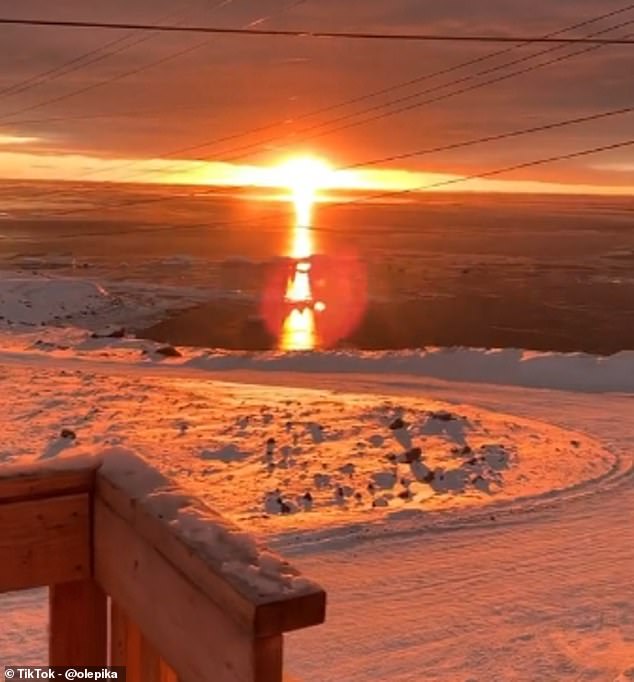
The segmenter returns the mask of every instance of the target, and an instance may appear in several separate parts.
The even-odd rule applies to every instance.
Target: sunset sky
[[[504,49],[504,45],[395,43],[142,33],[2,26],[0,30],[0,177],[14,178],[113,180],[275,185],[275,175],[265,170],[293,156],[307,154],[327,159],[336,168],[384,156],[529,127],[633,104],[632,46],[605,47],[508,80],[327,135],[320,134],[326,122],[348,117],[332,128],[355,121],[353,114],[420,91],[422,100],[461,88],[450,82],[548,48],[544,46],[518,49],[484,63],[308,117],[304,115]],[[80,20],[202,24],[226,26],[353,31],[468,33],[542,35],[620,8],[621,4],[599,0],[551,0],[428,3],[415,0],[309,0],[299,3],[288,0],[112,0],[108,2],[25,0],[2,7],[1,16]],[[382,167],[339,175],[333,184],[362,189],[411,188],[458,175],[471,175],[535,159],[625,140],[634,133],[634,114],[579,126],[405,160]],[[494,181],[473,183],[467,188],[634,193],[634,152],[632,148],[522,171]],[[632,12],[607,19],[570,34],[580,37],[634,19]],[[569,46],[509,69],[514,70],[584,49]],[[619,38],[634,33],[633,23],[606,35]],[[93,54],[66,67],[65,74],[52,70],[93,50]],[[230,136],[236,138],[195,149],[185,149]]]

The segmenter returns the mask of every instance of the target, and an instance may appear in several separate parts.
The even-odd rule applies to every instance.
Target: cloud
[[[607,171],[619,173],[634,173],[634,160],[629,162],[616,163],[594,164],[592,168],[602,171]]]
[[[22,136],[10,135],[6,135],[0,134],[0,147],[4,146],[13,145],[23,145],[35,143],[39,141],[39,138],[35,137]]]

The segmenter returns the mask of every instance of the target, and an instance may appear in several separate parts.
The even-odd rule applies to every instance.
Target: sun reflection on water
[[[308,351],[318,348],[330,348],[349,336],[361,322],[367,306],[367,279],[365,265],[349,243],[338,243],[336,249],[325,252],[324,244],[316,244],[314,209],[318,201],[325,201],[318,191],[334,187],[333,172],[325,163],[316,159],[293,159],[278,169],[280,183],[290,189],[295,211],[285,258],[271,265],[265,281],[260,305],[261,315],[270,334],[277,339],[277,348],[286,351]]]
[[[297,351],[314,349],[316,345],[315,317],[312,309],[308,308],[301,310],[294,307],[286,318],[284,322],[280,339],[280,346],[282,350],[288,350]]]
[[[294,262],[294,267],[286,286],[285,301],[288,311],[283,324],[280,339],[280,348],[287,351],[296,350],[313,350],[318,342],[316,328],[315,310],[323,310],[321,306],[314,305],[311,281],[311,266],[310,259],[314,253],[312,234],[313,209],[318,188],[323,184],[323,180],[328,170],[327,166],[315,160],[305,159],[292,162],[288,167],[289,180],[288,184],[292,191],[295,210],[295,219],[290,255]]]

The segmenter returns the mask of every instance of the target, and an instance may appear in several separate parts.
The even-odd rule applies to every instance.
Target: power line
[[[31,89],[41,84],[53,81],[63,76],[81,69],[91,64],[96,63],[127,49],[132,46],[151,39],[152,36],[144,35],[138,41],[130,42],[133,34],[129,34],[115,39],[75,57],[57,66],[46,70],[0,90],[0,97],[14,96]],[[118,50],[103,54],[104,50],[119,45],[124,45]],[[159,19],[159,21],[171,19],[175,17],[173,12]]]
[[[380,192],[371,194],[355,199],[327,204],[327,208],[337,208],[362,205],[381,199],[390,198],[432,190],[502,175],[529,168],[541,166],[563,161],[575,159],[634,146],[634,138],[622,141],[572,152],[537,159],[471,175],[461,176],[423,185],[413,188]],[[198,229],[206,227],[210,227],[209,223],[197,223],[177,228],[170,226],[160,226],[153,228],[136,228],[125,231],[118,231],[116,235],[169,231],[175,231],[181,229]],[[112,232],[100,233],[68,233],[56,236],[58,238],[72,239],[84,236],[113,236]],[[233,221],[226,221],[214,224],[213,228],[228,227],[243,224],[253,224],[252,218]],[[314,228],[310,228],[320,232],[338,232],[342,230],[331,228]],[[285,216],[287,212],[277,212],[281,216]]]
[[[421,155],[427,153],[431,153],[434,151],[445,151],[454,148],[459,148],[463,146],[469,146],[473,144],[478,144],[485,141],[492,141],[496,139],[504,139],[507,137],[530,134],[528,132],[536,132],[549,129],[553,127],[561,127],[564,125],[571,125],[577,123],[581,123],[587,120],[592,120],[622,113],[626,113],[626,110],[616,110],[612,112],[606,112],[588,117],[582,117],[564,122],[559,122],[552,124],[548,124],[545,126],[538,126],[530,129],[519,131],[513,131],[510,133],[505,133],[495,136],[489,136],[485,139],[468,140],[451,145],[446,145],[441,147],[423,150],[404,155],[397,155],[397,158],[407,158],[408,156]],[[629,5],[625,7],[611,12],[591,20],[587,20],[571,27],[565,28],[554,33],[560,33],[598,21],[601,19],[628,11],[634,8],[634,5]],[[120,205],[122,207],[175,199],[175,197],[170,196],[138,200]],[[535,68],[541,68],[555,61],[561,61],[575,56],[581,52],[577,52],[570,55],[567,55],[556,60],[535,66],[504,76],[500,80],[522,73],[526,72]],[[515,50],[519,46],[515,46],[471,61],[476,62]],[[561,49],[563,46],[554,47],[536,54],[511,62],[511,64],[515,64],[519,61],[525,61],[557,49]],[[489,84],[491,82],[495,82],[499,79],[495,79],[485,83],[453,93],[448,93],[437,99],[444,99],[455,94],[460,94],[460,92],[466,91]],[[494,67],[494,69],[467,76],[465,80],[469,80],[474,77],[483,73],[488,73],[509,66],[509,64]],[[377,159],[366,162],[368,164],[379,163],[386,160],[390,160],[394,157],[388,157],[388,159]],[[624,24],[620,24],[604,30],[598,33],[603,33],[622,26]],[[456,70],[469,63],[469,62],[451,67],[451,70]],[[595,49],[600,49],[600,46],[592,46],[591,48],[581,51],[586,52]],[[418,78],[423,79],[434,76],[433,74],[429,74]],[[79,211],[75,210],[67,213],[68,215],[79,212],[84,212],[80,209]],[[124,167],[134,165],[139,162],[134,162],[124,165]],[[451,83],[439,86],[444,89],[453,83]],[[388,112],[389,115],[399,112]],[[372,97],[374,93],[370,93],[368,97]],[[424,103],[417,103],[416,106],[419,106]],[[360,121],[359,124],[365,123],[365,121]],[[391,86],[391,89],[399,86]],[[420,96],[419,92],[414,96]],[[355,164],[356,167],[363,164]],[[108,168],[107,170],[112,170],[112,168]],[[625,22],[625,24],[633,22]],[[464,79],[460,79],[461,83]],[[407,97],[413,97],[411,95]],[[437,101],[435,99],[431,101]],[[118,206],[114,206],[116,209]]]
[[[458,177],[423,185],[413,188],[376,193],[365,197],[359,200],[352,200],[345,202],[335,202],[329,206],[346,206],[386,198],[425,191],[481,179],[485,179],[517,171],[562,161],[571,160],[618,149],[634,146],[634,138],[627,140],[577,151],[516,164],[480,173]]]
[[[477,58],[469,60],[439,71],[424,74],[413,79],[337,103],[296,117],[296,121],[362,101],[426,80],[453,72],[514,51],[523,45],[515,45]],[[307,132],[380,109],[429,93],[471,80],[479,75],[487,74],[512,65],[530,60],[547,53],[560,49],[566,46],[555,46],[534,55],[529,55],[502,65],[457,79],[448,83],[356,112],[339,117],[322,124],[302,129],[300,133]],[[282,122],[268,124],[240,133],[236,133],[199,143],[160,153],[160,157],[164,158],[214,145],[274,128]],[[554,36],[584,27],[593,23],[625,13],[634,9],[634,3],[550,33],[544,37]],[[90,171],[81,175],[80,179],[105,172],[133,167],[141,162],[134,161]],[[267,143],[279,141],[278,136],[228,150],[224,153],[230,153],[254,148]],[[600,35],[633,22],[624,22],[600,31],[594,35]],[[307,140],[354,126],[342,126],[332,131],[327,130],[321,135],[316,135],[306,138]],[[136,173],[123,179],[134,178],[154,172],[165,172],[161,170]],[[449,98],[455,93],[448,93],[439,98],[432,99],[429,103]],[[207,157],[193,160],[206,161],[213,159]],[[240,155],[227,160],[237,160],[245,155]],[[377,120],[383,116],[378,116],[367,121]],[[367,122],[359,121],[358,126]],[[462,90],[454,94],[461,94]],[[392,111],[385,114],[392,115]],[[422,106],[424,102],[417,105]]]
[[[493,135],[484,136],[445,145],[436,146],[392,156],[372,159],[336,168],[333,172],[372,166],[391,161],[461,148],[534,134],[609,118],[634,112],[634,105],[592,114],[585,116],[572,118]],[[132,200],[115,206],[112,208],[123,208],[177,200],[175,196],[167,195],[145,199]],[[85,212],[84,209],[73,209],[60,215],[72,215]]]
[[[469,85],[470,82],[481,76],[491,75],[509,67],[532,61],[538,57],[565,49],[566,46],[557,45],[523,57],[473,73],[461,77],[432,87],[354,112],[348,113],[320,124],[311,125],[298,131],[300,137],[289,141],[281,147],[288,147],[307,142],[339,132],[371,123],[428,105],[436,103],[504,81],[519,75],[523,75],[595,50],[601,49],[603,46],[591,46],[536,64]],[[223,150],[218,157],[198,157],[192,161],[213,161],[232,162],[253,156],[262,145],[278,142],[280,137],[273,137]],[[601,34],[632,24],[634,20],[629,20],[595,32]],[[449,86],[467,84],[462,87],[422,100],[418,100],[421,96],[446,90]],[[414,102],[389,111],[394,104],[403,104],[414,100]],[[365,114],[374,114],[365,118],[356,119]],[[132,177],[140,177],[148,172]],[[311,134],[302,136],[305,132]]]
[[[433,153],[483,144],[501,140],[519,137],[605,119],[634,112],[634,106],[621,108],[597,113],[582,117],[578,117],[507,132],[463,141],[456,143],[423,149],[396,156],[373,159],[364,162],[337,168],[333,172],[375,165],[399,158],[409,158]],[[126,208],[163,202],[167,200],[175,200],[181,197],[160,196],[150,198],[133,200],[113,206],[108,206],[104,208]],[[530,162],[528,166],[522,165],[511,167],[492,172],[493,175],[499,174],[512,170],[539,165],[546,161]],[[85,209],[73,209],[57,215],[72,215],[85,212]],[[611,146],[594,148],[598,151],[611,150]],[[391,192],[386,194],[381,193],[370,198],[391,196]],[[480,174],[470,179],[475,179],[486,176]],[[582,152],[579,156],[583,156],[593,152]],[[213,192],[201,192],[202,195],[209,195]],[[452,184],[456,181],[452,179],[448,184]],[[444,186],[445,182],[443,181],[438,187]],[[403,191],[397,191],[397,195]],[[434,184],[431,188],[436,188]]]
[[[121,53],[135,46],[149,41],[156,37],[156,33],[148,35],[143,32],[138,38],[134,39],[134,32],[115,39],[75,57],[59,65],[32,76],[18,83],[0,90],[0,96],[15,96],[44,83],[50,82]],[[157,21],[163,23],[181,17],[183,22],[186,16],[181,11],[161,15]],[[222,0],[209,10],[213,12],[233,2],[233,0]],[[103,53],[106,49],[120,45],[119,49]]]
[[[119,30],[200,33],[222,35],[234,35],[255,37],[318,38],[357,40],[413,41],[422,42],[465,42],[488,43],[522,43],[529,44],[548,43],[571,44],[634,45],[634,39],[621,38],[616,39],[564,38],[550,38],[527,36],[465,35],[455,34],[405,34],[321,31],[215,27],[211,26],[185,26],[165,25],[54,20],[0,18],[0,25],[10,25]]]
[[[420,107],[438,102],[521,75],[544,68],[552,64],[567,60],[584,53],[599,49],[603,46],[592,46],[537,64],[455,90],[390,111],[381,111],[385,108],[445,89],[453,85],[468,83],[480,76],[492,74],[509,67],[530,61],[538,57],[567,48],[557,44],[533,54],[525,56],[472,74],[468,74],[457,79],[356,112],[343,115],[321,124],[310,126],[299,131],[301,133],[316,131],[313,135],[303,137],[290,143],[286,146],[308,141],[337,132],[369,123]],[[231,162],[251,156],[256,148],[264,144],[278,141],[279,137],[273,137],[226,150],[217,157],[200,157],[191,161],[202,161]],[[632,24],[634,20],[628,20],[596,32],[602,34]],[[345,122],[367,113],[371,113],[378,110],[378,114],[331,128],[333,124]],[[155,173],[165,173],[161,170],[138,172],[124,179],[138,178]],[[163,157],[190,150],[198,145],[162,155]],[[136,162],[132,162],[123,167],[135,166]],[[168,171],[172,173],[179,172],[177,168]],[[190,170],[184,166],[181,170]],[[593,23],[587,20],[584,24]],[[634,8],[634,4],[627,7]]]
[[[299,120],[317,115],[384,95],[440,76],[447,75],[454,72],[513,52],[524,46],[520,45],[512,45],[502,49],[432,72],[428,72],[410,79],[376,90],[368,92],[340,102],[298,116],[293,120]],[[585,20],[555,31],[545,34],[542,38],[552,38],[599,22],[634,10],[634,3],[632,3],[590,19]]]
[[[520,75],[524,75],[587,53],[602,49],[602,45],[594,45],[536,64],[532,64],[526,67],[425,99],[417,101],[421,96],[443,90],[453,85],[467,84],[479,77],[489,75],[519,64],[528,62],[536,58],[565,48],[565,46],[555,46],[515,60],[467,75],[457,79],[380,104],[359,111],[346,114],[321,124],[309,126],[296,132],[300,137],[288,141],[280,147],[286,148],[378,121],[432,104],[436,103],[492,85],[503,82]],[[256,143],[247,144],[222,151],[223,161],[231,162],[250,157],[265,150],[257,150],[261,145],[275,143],[280,138],[270,138]],[[603,30],[601,33],[617,29],[634,23],[634,19]],[[395,109],[389,110],[394,104],[411,102]],[[365,114],[373,114],[365,118],[355,119]]]
[[[387,87],[365,93],[319,108],[307,111],[292,118],[293,122],[309,118],[386,94],[428,80],[454,72],[459,70],[513,52],[522,45],[512,45],[512,46],[432,72],[427,72],[412,79],[398,82]],[[105,118],[111,116],[124,116],[146,115],[146,112],[137,110],[129,112],[118,112],[88,115],[19,120],[8,121],[3,125],[23,125],[34,124],[91,118]],[[172,152],[162,152],[160,156],[168,156],[209,146],[221,142],[272,129],[287,122],[286,120],[278,120],[261,127],[237,133],[221,138],[216,138]],[[563,34],[633,10],[634,4],[630,4],[593,18],[566,27],[547,34],[542,37],[548,38]],[[176,110],[172,109],[164,109],[155,111],[169,113]],[[262,18],[251,23],[261,23]]]
[[[565,128],[624,115],[634,113],[634,105],[576,117],[521,129],[464,140],[458,142],[424,148],[408,152],[361,161],[336,168],[333,172],[365,168],[391,162],[437,153],[465,148],[473,146]]]
[[[634,112],[634,105],[621,108],[593,114],[581,117],[577,117],[546,124],[471,139],[449,144],[425,148],[409,152],[367,160],[339,168],[338,170],[347,170],[368,167],[430,154],[454,150],[491,142],[499,141],[582,124],[628,114]]]
[[[493,84],[504,81],[517,75],[522,75],[568,59],[581,54],[602,48],[602,45],[593,45],[564,56],[479,83],[390,111],[382,111],[393,105],[410,101],[423,95],[438,92],[451,86],[470,82],[480,76],[488,75],[521,63],[529,62],[538,57],[565,49],[567,45],[555,45],[531,55],[524,56],[509,62],[476,72],[442,84],[357,111],[348,113],[325,122],[309,126],[295,132],[295,135],[314,132],[313,134],[290,140],[283,148],[310,141],[338,132],[370,123],[420,107],[448,99]],[[218,155],[194,158],[193,161],[209,161],[232,162],[250,157],[263,145],[279,142],[280,136],[274,136],[224,150]],[[594,23],[608,17],[623,13],[634,9],[634,5],[630,4],[625,7],[557,31],[553,35]],[[441,74],[455,70],[460,67],[477,63],[489,58],[510,52],[522,46],[514,46],[437,73]],[[195,145],[180,149],[175,153],[181,153],[231,139],[241,135],[230,135],[223,138],[218,138],[209,144]],[[591,36],[601,35],[634,23],[634,19],[594,32]],[[328,126],[344,122],[375,111],[380,111],[376,115],[329,129]],[[133,174],[132,178],[164,171],[159,170]],[[252,131],[254,133],[271,126],[266,125]],[[414,81],[427,80],[425,76]],[[161,155],[169,156],[174,154]]]
[[[0,122],[6,119],[39,109],[46,106],[60,102],[124,79],[142,72],[150,68],[161,65],[195,51],[209,44],[210,40],[206,39],[192,46],[182,49],[135,68],[122,72],[104,80],[93,83],[70,92],[22,108],[0,116]],[[308,0],[295,0],[277,12],[257,19],[251,22],[247,26],[258,24],[280,13],[307,1]],[[233,0],[224,0],[213,9],[218,9]],[[126,46],[105,56],[110,56],[124,50]],[[142,38],[135,43],[142,42],[149,38]],[[0,18],[0,24],[4,23]],[[92,61],[100,61],[99,58]]]

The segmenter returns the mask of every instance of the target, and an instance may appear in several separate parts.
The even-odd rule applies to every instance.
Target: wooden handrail
[[[99,461],[81,458],[72,462],[48,462],[42,466],[5,466],[0,472],[0,592],[49,585],[90,578],[91,574],[92,498]]]
[[[6,467],[0,471],[0,552],[10,560],[0,563],[0,591],[50,585],[50,663],[58,665],[104,665],[108,661],[128,667],[128,682],[140,680],[171,682],[282,682],[283,633],[321,623],[325,616],[326,593],[280,558],[256,544],[251,537],[133,455],[113,450],[100,461],[92,459],[60,460],[24,468]]]
[[[96,471],[100,468],[102,461],[99,457],[78,457],[59,459],[51,459],[29,464],[10,464],[0,467],[0,503],[5,503],[21,501],[32,501],[37,499],[84,493],[91,493],[95,485]]]

